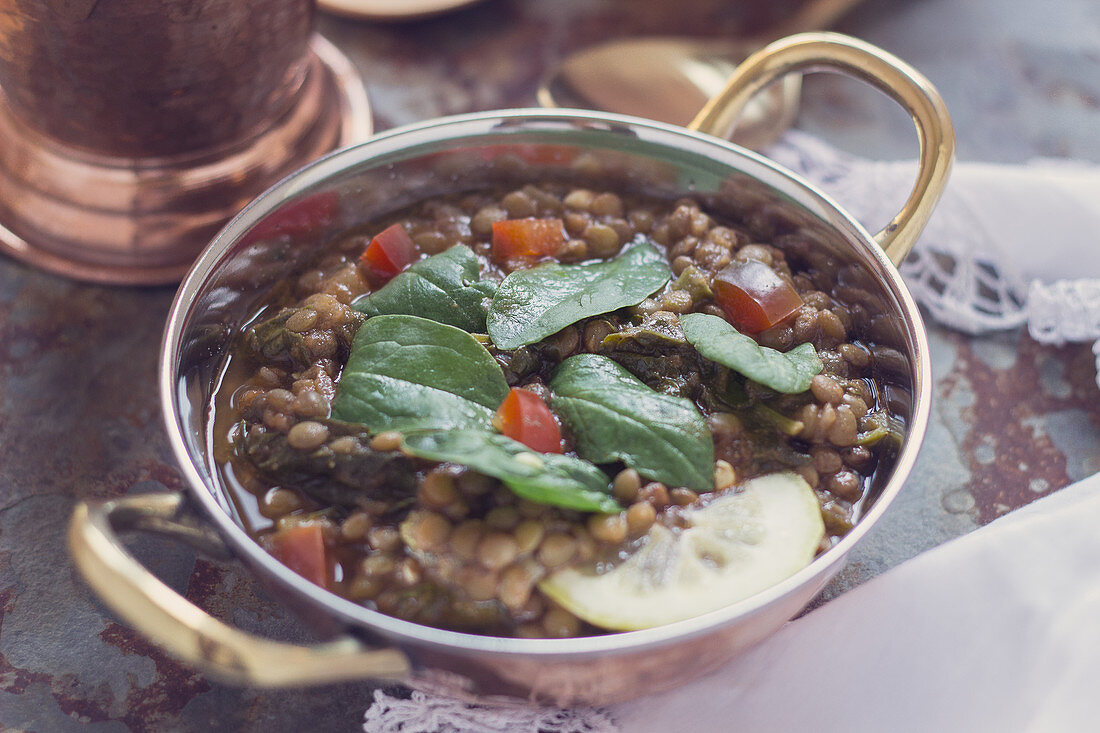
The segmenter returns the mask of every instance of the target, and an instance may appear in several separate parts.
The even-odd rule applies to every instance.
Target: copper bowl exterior
[[[328,625],[335,621],[375,645],[396,646],[408,654],[417,668],[442,668],[475,680],[477,691],[529,695],[557,701],[604,702],[671,687],[717,666],[737,651],[761,640],[804,607],[842,566],[845,556],[885,511],[908,475],[927,424],[930,378],[925,331],[919,313],[895,269],[868,233],[818,191],[761,157],[712,138],[645,121],[573,112],[552,113],[534,110],[458,117],[393,132],[314,164],[263,195],[224,230],[196,264],[180,291],[166,331],[160,378],[167,428],[193,497],[232,546],[237,556]],[[562,146],[581,148],[598,162],[601,151],[613,151],[610,164],[639,169],[656,164],[657,177],[688,192],[717,191],[734,179],[742,192],[771,205],[787,205],[834,246],[849,246],[851,258],[878,280],[890,317],[882,325],[908,360],[908,434],[891,475],[872,489],[877,498],[851,533],[801,572],[769,590],[728,608],[686,621],[650,630],[562,640],[501,639],[438,630],[389,617],[335,596],[302,579],[265,552],[235,521],[209,451],[207,409],[229,340],[260,294],[288,273],[313,240],[252,242],[248,233],[281,205],[337,193],[343,201],[355,201],[351,217],[367,220],[429,193],[452,189],[471,179],[470,161],[519,149],[529,154]],[[352,222],[333,221],[333,231]]]

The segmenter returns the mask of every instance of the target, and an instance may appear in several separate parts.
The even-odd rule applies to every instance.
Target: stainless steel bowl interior
[[[170,441],[192,494],[242,558],[305,605],[375,641],[411,648],[428,659],[436,652],[547,660],[593,659],[624,651],[637,652],[704,637],[718,627],[742,625],[749,644],[775,629],[818,592],[839,569],[846,554],[885,511],[909,473],[928,421],[930,376],[926,338],[918,311],[895,269],[865,229],[821,192],[764,158],[729,143],[662,124],[627,117],[572,111],[521,110],[460,116],[395,130],[317,161],[276,185],[241,212],[205,250],[180,288],[166,328],[160,364],[161,400]],[[296,270],[333,234],[436,194],[484,187],[488,183],[529,180],[533,177],[565,177],[578,183],[611,185],[674,198],[689,194],[704,200],[715,213],[738,217],[765,206],[784,226],[811,238],[843,263],[838,276],[873,291],[877,315],[873,328],[884,378],[891,384],[893,408],[908,422],[908,434],[891,470],[876,477],[862,519],[842,541],[799,573],[771,589],[725,609],[660,628],[594,637],[554,640],[500,639],[428,628],[386,616],[326,592],[293,573],[259,547],[241,527],[211,454],[210,404],[232,336],[272,285]],[[308,234],[286,225],[278,236],[256,237],[257,227],[269,231],[292,207],[317,198],[339,201],[334,214]]]

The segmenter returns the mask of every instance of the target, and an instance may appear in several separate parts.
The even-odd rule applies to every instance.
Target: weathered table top
[[[58,731],[88,727],[95,730],[228,729],[249,730],[354,729],[372,696],[367,684],[342,684],[314,691],[265,692],[221,686],[177,664],[114,620],[76,577],[64,547],[65,525],[76,500],[181,488],[159,421],[155,384],[157,347],[172,288],[116,289],[71,283],[4,259],[0,270],[0,728]],[[932,424],[919,461],[904,491],[831,589],[830,594],[1100,469],[1100,405],[1088,346],[1046,347],[1015,331],[976,339],[931,325],[935,397]],[[1094,0],[1006,3],[995,0],[869,0],[836,27],[885,47],[923,70],[942,91],[957,123],[960,159],[1017,162],[1036,156],[1072,156],[1100,163],[1100,10]],[[319,28],[357,62],[371,94],[378,129],[449,113],[530,104],[541,71],[569,52],[604,39],[630,35],[731,36],[762,21],[747,3],[690,0],[686,2],[490,0],[447,17],[405,25],[385,26],[322,17]],[[218,617],[277,638],[299,638],[302,630],[237,565],[213,563],[154,539],[135,539],[131,547],[161,578]],[[881,158],[912,155],[911,123],[888,103],[845,79],[813,78],[807,85],[799,125],[850,151]]]

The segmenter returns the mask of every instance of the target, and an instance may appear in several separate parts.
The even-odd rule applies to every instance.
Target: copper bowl
[[[931,401],[927,336],[918,310],[895,268],[913,243],[944,186],[953,155],[953,132],[941,100],[926,80],[902,62],[869,45],[839,35],[814,33],[779,41],[744,63],[723,93],[686,129],[628,117],[567,110],[522,110],[464,115],[395,130],[311,164],[267,191],[225,227],[200,257],[179,290],[166,327],[159,376],[166,426],[188,493],[134,497],[78,507],[70,531],[71,550],[85,577],[117,614],[175,655],[219,678],[260,686],[315,684],[339,679],[447,677],[467,692],[505,694],[558,703],[606,703],[672,687],[712,670],[740,650],[762,640],[803,608],[841,568],[846,556],[883,514],[909,474],[926,428]],[[210,405],[233,333],[266,291],[298,265],[327,235],[433,195],[479,185],[485,179],[519,174],[585,180],[592,175],[672,197],[688,192],[733,211],[765,206],[840,259],[846,277],[856,278],[876,299],[875,339],[881,350],[876,359],[891,383],[893,407],[907,420],[908,433],[891,469],[872,478],[868,506],[853,530],[799,573],[757,595],[706,615],[648,630],[569,639],[498,638],[439,630],[378,613],[317,587],[272,558],[241,528],[210,450]],[[921,142],[921,164],[915,189],[898,218],[874,236],[813,186],[761,156],[706,133],[725,134],[750,95],[791,70],[834,68],[870,81],[901,103],[913,116]],[[341,638],[322,646],[295,646],[258,639],[218,622],[171,591],[128,555],[114,533],[131,528],[155,529],[213,550],[226,546],[318,630]],[[302,211],[328,211],[302,227]]]

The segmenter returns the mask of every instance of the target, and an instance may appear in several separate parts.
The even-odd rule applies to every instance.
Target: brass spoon
[[[579,108],[627,114],[682,126],[691,121],[709,99],[720,91],[738,63],[760,46],[753,42],[699,41],[669,38],[649,38],[611,42],[574,54],[543,80],[536,94],[541,106]],[[798,110],[801,78],[790,74],[755,97],[746,107],[732,136],[733,141],[751,149],[760,149],[779,137],[793,122]]]
[[[628,114],[682,126],[691,121],[708,100],[720,91],[736,66],[749,55],[776,38],[798,32],[829,27],[860,0],[810,0],[786,22],[756,38],[736,40],[702,40],[682,38],[640,38],[613,41],[574,53],[543,78],[537,93],[538,102],[544,107],[569,107]],[[752,149],[759,149],[774,141],[792,124],[798,112],[801,81],[797,75],[790,75],[756,96],[746,107],[732,135],[733,141]]]

